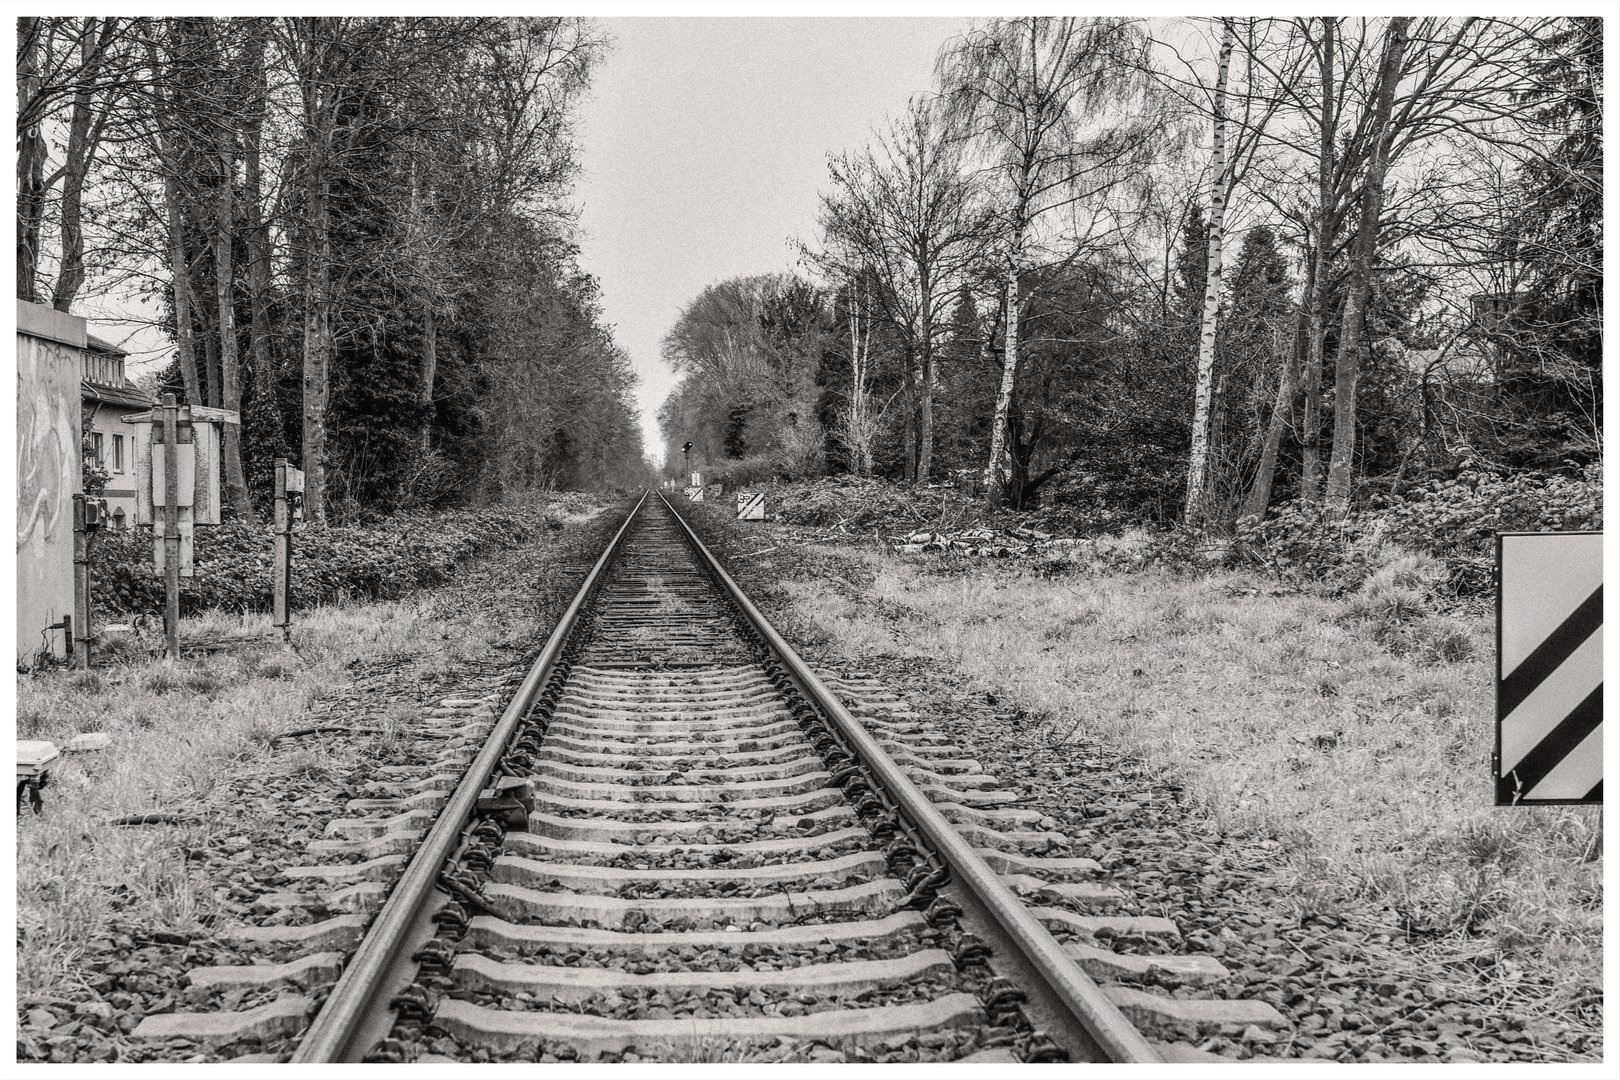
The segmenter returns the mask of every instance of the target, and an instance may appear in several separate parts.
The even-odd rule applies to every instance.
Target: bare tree
[[[1148,162],[1164,126],[1164,114],[1153,101],[1139,57],[1143,39],[1139,29],[1125,19],[1027,18],[991,20],[948,48],[939,61],[940,83],[957,125],[982,156],[1000,220],[1005,283],[1003,372],[994,416],[985,479],[988,500],[1000,502],[1009,476],[1008,419],[1019,363],[1020,282],[1042,247],[1060,239],[1043,229],[1060,209],[1073,217],[1087,209],[1100,213],[1102,201]]]
[[[56,278],[49,294],[56,309],[68,312],[86,278],[83,209],[85,186],[110,120],[136,82],[133,49],[127,33],[129,21],[116,18],[24,17],[18,19],[17,68],[18,113],[17,120],[17,296],[28,301],[37,298],[42,254],[42,235],[53,200],[59,231]],[[62,129],[63,160],[52,169],[48,135],[54,127]]]
[[[1360,214],[1349,262],[1349,278],[1336,364],[1333,442],[1325,500],[1330,510],[1341,514],[1347,511],[1354,441],[1357,384],[1362,362],[1362,334],[1364,315],[1371,289],[1371,270],[1384,198],[1384,181],[1389,162],[1391,114],[1396,84],[1401,74],[1410,16],[1390,19],[1376,76],[1377,82],[1369,123],[1367,165],[1362,185]]]
[[[970,268],[980,261],[992,234],[988,216],[961,170],[961,144],[941,129],[943,119],[934,103],[914,97],[905,113],[873,147],[830,159],[833,190],[822,196],[820,217],[825,249],[809,255],[811,262],[832,274],[869,283],[874,303],[903,346],[909,379],[917,395],[916,456],[907,462],[907,473],[920,483],[929,479],[933,454],[933,408],[936,389],[938,344],[948,327],[942,315]]]

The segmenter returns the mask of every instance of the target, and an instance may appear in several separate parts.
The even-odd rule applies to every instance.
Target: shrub
[[[1477,596],[1491,592],[1494,559],[1493,538],[1496,531],[1570,531],[1602,528],[1600,470],[1590,465],[1577,477],[1522,474],[1508,476],[1470,467],[1451,480],[1431,482],[1395,504],[1338,519],[1320,506],[1291,501],[1263,520],[1247,516],[1237,523],[1228,560],[1254,566],[1279,576],[1316,582],[1338,590],[1358,588],[1393,551],[1421,552],[1441,561],[1422,568],[1423,588],[1431,588],[1442,575],[1456,596]]]
[[[760,454],[741,459],[731,460],[715,465],[700,465],[694,470],[701,473],[705,482],[722,484],[728,494],[739,488],[760,485],[774,480],[782,470],[775,456]],[[691,478],[683,477],[683,483]]]
[[[293,540],[292,603],[301,606],[347,599],[384,599],[445,582],[460,563],[495,545],[526,542],[547,526],[547,511],[541,507],[499,507],[486,509],[404,514],[374,526],[296,527]],[[191,613],[217,607],[238,610],[269,610],[272,600],[271,577],[273,535],[270,527],[231,523],[196,529],[194,558],[195,576],[181,579],[181,611]],[[163,609],[163,581],[152,572],[152,536],[143,529],[100,536],[92,550],[92,573],[96,605],[101,612],[129,614]]]
[[[1476,468],[1466,469],[1451,481],[1434,481],[1412,492],[1403,502],[1380,513],[1388,537],[1413,547],[1426,550],[1444,559],[1452,588],[1458,593],[1476,595],[1491,592],[1494,559],[1493,538],[1496,531],[1572,531],[1602,529],[1602,489],[1600,468],[1588,465],[1579,477],[1533,474],[1503,475]]]
[[[1228,556],[1231,561],[1251,565],[1276,576],[1312,580],[1337,579],[1356,573],[1356,559],[1351,547],[1359,534],[1359,520],[1353,517],[1338,519],[1321,505],[1294,501],[1282,505],[1269,518],[1243,517],[1236,524]]]

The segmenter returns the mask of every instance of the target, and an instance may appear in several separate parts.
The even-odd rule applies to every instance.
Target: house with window
[[[152,409],[155,401],[135,387],[125,374],[126,352],[92,334],[86,334],[80,390],[86,464],[98,464],[108,475],[101,497],[106,499],[110,526],[119,530],[134,525],[136,510],[135,469],[135,438],[147,436],[146,425],[123,423],[123,416]]]

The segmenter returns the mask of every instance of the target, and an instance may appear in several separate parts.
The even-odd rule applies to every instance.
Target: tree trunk
[[[931,473],[934,439],[933,420],[933,403],[935,386],[934,315],[932,300],[933,278],[925,259],[918,257],[917,261],[920,300],[919,309],[920,395],[919,422],[919,453],[917,469],[917,483],[928,483]]]
[[[1226,84],[1234,38],[1231,21],[1225,21],[1219,54],[1213,105],[1212,170],[1206,268],[1206,284],[1197,361],[1197,371],[1184,520],[1194,526],[1201,524],[1207,511],[1213,385],[1216,356],[1216,335],[1221,299],[1224,216],[1229,194],[1229,169],[1225,152],[1226,121],[1225,114]]]
[[[85,22],[80,43],[80,63],[62,172],[63,186],[60,214],[60,264],[52,296],[52,305],[57,311],[68,312],[85,279],[82,219],[85,179],[99,142],[105,115],[97,118],[93,106],[95,84],[115,32],[117,19],[109,18],[101,21],[98,37],[97,19],[88,17]]]
[[[1272,413],[1269,419],[1257,471],[1242,513],[1246,516],[1263,517],[1271,500],[1275,471],[1283,436],[1293,412],[1303,358],[1309,347],[1309,327],[1306,309],[1303,305],[1296,317],[1296,329],[1290,349],[1282,359],[1278,391]],[[1314,258],[1308,266],[1302,299],[1308,303],[1313,291],[1315,266]]]
[[[240,368],[234,306],[233,243],[234,239],[233,192],[235,166],[234,133],[225,124],[220,134],[219,161],[221,173],[214,247],[215,286],[220,346],[221,408],[241,414]],[[258,523],[248,495],[240,453],[241,425],[228,423],[223,426],[222,452],[227,495],[239,519],[251,526]]]
[[[425,454],[430,448],[434,416],[434,399],[433,392],[437,363],[437,334],[435,316],[431,302],[423,302],[423,336],[420,374],[421,378],[420,402],[422,407],[422,426],[420,434],[420,447]]]
[[[219,323],[219,313],[216,308],[204,302],[197,302],[192,306],[201,324],[203,351],[203,367],[200,373],[204,381],[204,396],[209,407],[223,408],[223,378],[221,370]],[[200,280],[194,280],[191,286],[194,301],[213,292],[214,283],[206,280],[200,269],[196,267]]]
[[[203,404],[196,360],[193,334],[190,269],[184,246],[183,214],[178,191],[178,183],[172,173],[172,160],[165,160],[164,197],[169,230],[169,252],[175,320],[175,340],[187,402]]]
[[[1010,477],[1010,457],[1007,448],[1009,410],[1014,389],[1018,359],[1019,306],[1019,279],[1017,262],[1015,259],[1007,272],[1003,370],[992,423],[991,444],[985,473],[986,501],[992,508],[1004,502],[1006,485]]]
[[[1333,440],[1325,500],[1330,513],[1341,516],[1347,512],[1354,459],[1356,396],[1365,345],[1363,327],[1371,286],[1371,267],[1376,251],[1389,151],[1389,125],[1395,90],[1403,65],[1409,17],[1395,17],[1390,20],[1380,66],[1374,116],[1369,138],[1371,147],[1357,230],[1350,255],[1349,278],[1335,372],[1335,398]]]
[[[271,260],[268,223],[264,219],[261,156],[262,132],[267,100],[267,72],[265,66],[266,20],[253,19],[246,43],[244,61],[250,81],[250,100],[244,117],[242,134],[244,163],[244,240],[248,257],[248,282],[250,317],[250,341],[256,418],[267,421],[272,430],[269,445],[279,457],[284,450],[284,421],[280,398],[279,368],[272,351],[270,316]]]
[[[908,484],[916,481],[917,451],[917,374],[911,351],[908,347],[902,359],[904,414],[903,429],[904,479]]]
[[[331,252],[327,181],[320,163],[312,162],[309,184],[309,219],[306,232],[305,317],[302,384],[303,397],[302,466],[306,476],[305,515],[314,524],[324,524],[327,520],[325,495],[326,413],[329,396],[329,374],[332,343],[330,304],[330,268]]]
[[[919,483],[928,483],[931,475],[934,437],[933,416],[933,405],[936,375],[936,364],[931,354],[924,357],[921,375],[921,397],[919,413],[919,457],[917,469],[917,479]]]
[[[16,294],[18,299],[33,302],[36,298],[35,291],[39,245],[45,205],[44,167],[47,151],[40,124],[36,122],[26,127],[19,121],[17,136],[17,179]],[[18,19],[17,95],[19,116],[39,91],[38,48],[39,18],[25,16]]]
[[[1324,17],[1320,68],[1321,94],[1317,246],[1313,293],[1311,299],[1310,346],[1306,364],[1304,413],[1300,440],[1302,451],[1301,497],[1308,502],[1318,501],[1320,484],[1321,376],[1324,356],[1329,284],[1329,268],[1337,225],[1333,185],[1335,120],[1334,101],[1334,74],[1336,18]]]

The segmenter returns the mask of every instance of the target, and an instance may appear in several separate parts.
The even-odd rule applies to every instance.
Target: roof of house
[[[142,409],[151,408],[156,404],[150,397],[131,387],[116,387],[104,384],[81,380],[81,397],[96,403]]]
[[[91,351],[104,353],[119,357],[128,357],[128,352],[93,334],[86,333],[86,347]]]

